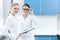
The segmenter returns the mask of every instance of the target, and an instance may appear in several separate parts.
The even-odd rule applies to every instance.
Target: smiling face
[[[23,11],[24,13],[28,13],[29,9],[29,7],[27,6],[23,6]]]
[[[11,13],[16,14],[18,13],[19,9],[19,5],[15,5],[15,3],[12,7],[11,5]]]

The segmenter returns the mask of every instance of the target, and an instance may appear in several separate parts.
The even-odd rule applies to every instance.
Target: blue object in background
[[[55,35],[35,35],[35,40],[57,40],[57,36]]]
[[[40,0],[24,0],[25,5],[26,4],[29,4],[30,6],[34,11],[35,15],[40,15]]]
[[[26,3],[30,5],[31,7],[31,9],[32,7],[35,13],[35,15],[57,15],[57,14],[59,10],[58,11],[59,6],[58,8],[58,2],[60,1],[56,0],[24,0],[24,3]]]
[[[42,8],[41,6],[42,10],[42,15],[57,15],[58,11],[58,0],[41,0],[41,4]]]
[[[58,4],[59,2],[58,6],[59,4],[59,13],[60,11],[60,0],[59,0]]]
[[[50,39],[53,40],[57,40],[57,36],[51,36]]]

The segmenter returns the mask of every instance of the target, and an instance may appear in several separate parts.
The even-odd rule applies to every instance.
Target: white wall
[[[1,30],[3,25],[3,0],[0,0],[0,36],[2,34]]]
[[[2,3],[3,5],[3,0],[0,0],[0,10],[3,10],[3,6]]]
[[[38,20],[38,25],[34,27],[36,28],[36,29],[34,34],[37,35],[56,35],[57,33],[57,16],[37,16]]]
[[[3,5],[2,3],[3,7],[3,17],[5,23],[5,21],[7,16],[8,16],[10,8],[11,2],[11,0],[3,0]]]
[[[60,11],[57,17],[57,31],[60,36]]]
[[[2,20],[3,22],[3,0],[0,0],[0,30],[1,28],[1,27],[3,24]]]

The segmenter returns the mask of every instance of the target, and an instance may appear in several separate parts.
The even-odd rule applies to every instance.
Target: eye
[[[30,9],[24,8],[23,9],[23,10],[27,10],[28,11]]]
[[[14,8],[15,10],[19,10],[19,8]]]
[[[15,8],[14,8],[15,10],[17,9]]]

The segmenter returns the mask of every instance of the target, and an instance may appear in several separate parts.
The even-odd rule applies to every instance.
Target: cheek
[[[16,10],[12,9],[13,12]]]

